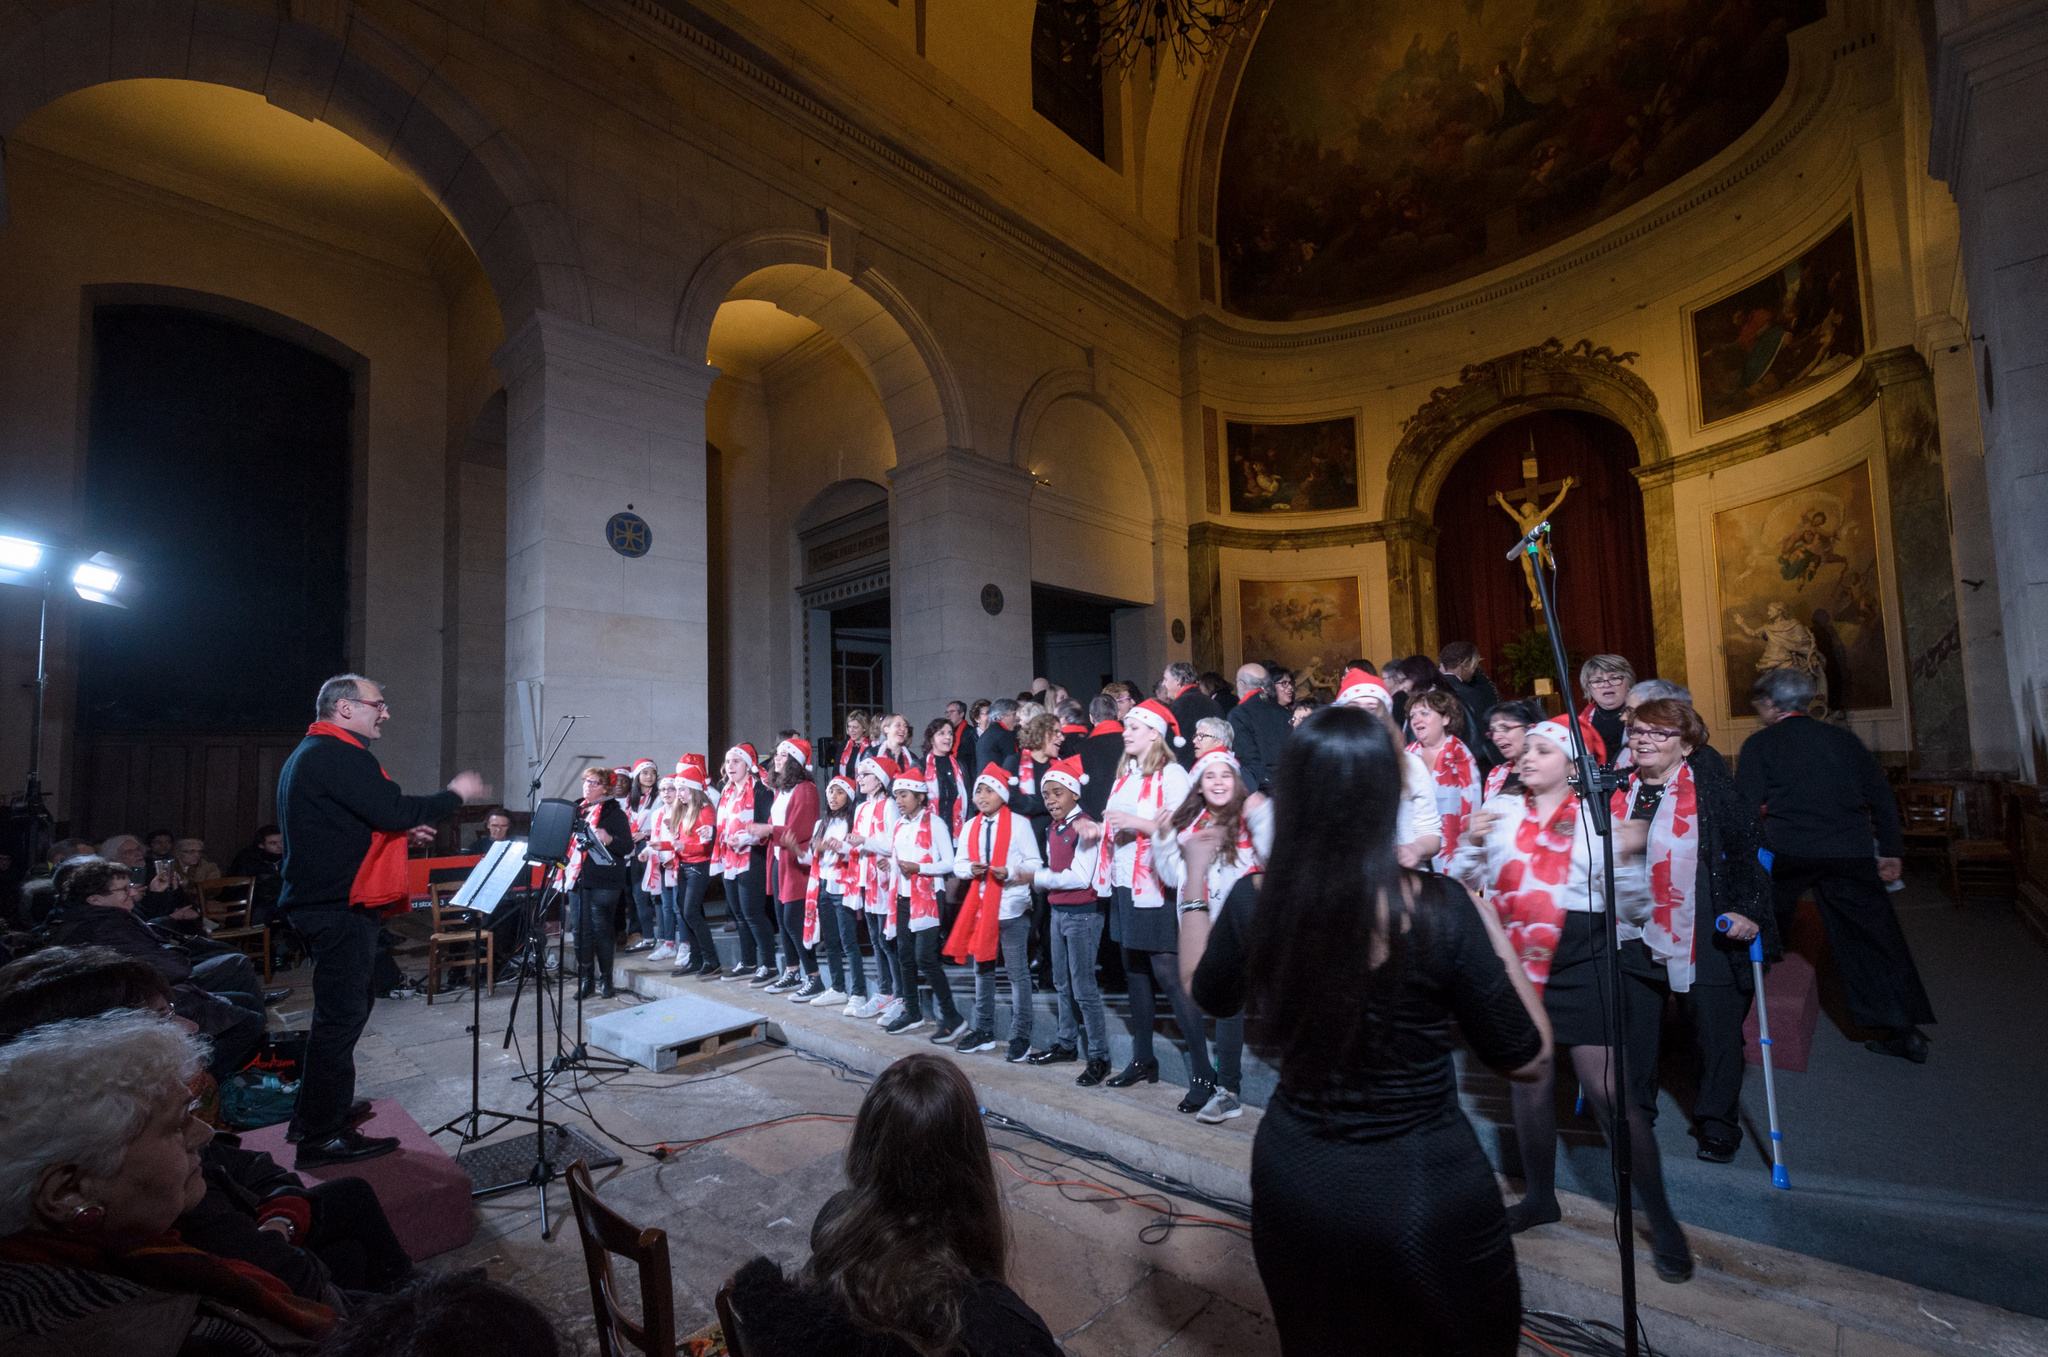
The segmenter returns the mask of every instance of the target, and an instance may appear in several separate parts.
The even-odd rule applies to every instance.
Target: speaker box
[[[570,800],[551,798],[541,801],[533,814],[528,835],[527,860],[557,863],[566,862],[578,803]]]

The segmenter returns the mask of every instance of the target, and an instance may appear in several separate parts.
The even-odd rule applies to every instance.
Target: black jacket
[[[403,795],[397,783],[387,778],[373,753],[331,736],[309,734],[287,760],[280,775],[277,802],[285,850],[280,908],[346,908],[354,878],[370,848],[374,831],[400,832],[444,818],[461,807],[461,796],[446,790],[424,797]]]
[[[634,873],[630,858],[633,846],[631,821],[621,803],[615,798],[607,798],[600,808],[596,826],[609,836],[610,842],[605,845],[607,853],[614,859],[614,865],[608,867],[598,866],[594,860],[586,859],[579,870],[576,885],[578,889],[603,890],[629,890]]]
[[[1195,757],[1193,744],[1197,723],[1204,718],[1223,718],[1223,709],[1197,685],[1191,685],[1168,705],[1175,718],[1183,744],[1169,747],[1183,767],[1191,767]]]
[[[1448,671],[1443,672],[1440,680],[1460,701],[1466,716],[1467,729],[1462,739],[1484,768],[1491,768],[1502,761],[1492,744],[1484,724],[1485,712],[1501,700],[1490,678],[1481,670],[1475,670],[1472,680],[1464,681]]]
[[[275,1196],[311,1197],[299,1179],[265,1152],[244,1149],[235,1135],[222,1133],[200,1148],[200,1159],[207,1192],[199,1205],[181,1215],[174,1224],[184,1242],[213,1254],[252,1264],[280,1279],[299,1297],[326,1303],[340,1301],[327,1267],[313,1251],[287,1243],[280,1234],[257,1227],[256,1212]]]
[[[1092,735],[1084,742],[1079,756],[1087,779],[1079,800],[1084,811],[1091,819],[1100,820],[1113,787],[1116,767],[1123,754],[1124,743],[1120,732]]]
[[[859,1327],[824,1295],[783,1274],[775,1262],[759,1256],[741,1268],[734,1278],[733,1309],[749,1357],[815,1357],[818,1353],[840,1357],[911,1357],[915,1350],[898,1338]],[[1042,1319],[1005,1284],[992,1278],[978,1281],[963,1299],[961,1357],[1057,1357],[1062,1351]]]
[[[67,947],[106,946],[126,957],[145,960],[175,985],[189,980],[194,966],[187,952],[129,909],[88,904],[75,906],[60,905],[49,917],[37,937],[47,945]]]
[[[1763,815],[1767,845],[1777,855],[1794,858],[1871,858],[1875,837],[1877,856],[1896,857],[1902,853],[1901,826],[1893,793],[1876,758],[1853,732],[1803,715],[1791,715],[1757,731],[1746,740],[1739,756],[1736,784],[1749,811]]]
[[[971,768],[963,759],[962,767],[970,782],[991,763],[1007,768],[1014,768],[1019,749],[1015,732],[992,720],[987,729],[976,737],[973,753],[974,762]]]
[[[1753,990],[1753,974],[1747,958],[1748,944],[1734,941],[1714,928],[1714,921],[1724,913],[1744,916],[1759,925],[1764,959],[1773,962],[1783,957],[1769,877],[1758,860],[1758,825],[1752,809],[1746,804],[1719,753],[1704,745],[1688,758],[1698,798],[1699,838],[1695,899],[1696,964],[1699,983],[1731,983],[1744,994]]]
[[[1232,751],[1239,761],[1244,780],[1255,792],[1268,790],[1282,750],[1292,730],[1291,712],[1281,707],[1264,692],[1256,692],[1233,707],[1226,718],[1233,729]]]

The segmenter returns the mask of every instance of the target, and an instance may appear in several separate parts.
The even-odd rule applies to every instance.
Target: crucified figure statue
[[[1518,495],[1519,509],[1499,491],[1493,496],[1500,506],[1517,524],[1522,534],[1526,534],[1538,524],[1553,516],[1576,483],[1575,477],[1566,476],[1560,484],[1556,496],[1548,505],[1541,508],[1536,507],[1537,495],[1526,491]],[[1533,561],[1525,551],[1518,556],[1530,594],[1532,608],[1540,614],[1543,610]],[[1547,538],[1538,538],[1538,548],[1544,567],[1554,569],[1554,561]]]

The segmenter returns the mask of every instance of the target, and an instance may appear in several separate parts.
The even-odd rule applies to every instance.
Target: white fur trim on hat
[[[684,785],[686,779],[676,775],[661,777],[658,782],[658,789],[663,789],[671,787],[678,787]]]
[[[1009,780],[1000,779],[986,771],[976,777],[973,785],[976,789],[985,784],[995,790],[1001,795],[1007,797],[1009,790]]]
[[[1195,760],[1190,770],[1190,781],[1198,782],[1208,767],[1215,764],[1224,764],[1241,775],[1241,763],[1232,752],[1226,749],[1214,749]]]
[[[1339,705],[1351,704],[1369,697],[1376,699],[1383,707],[1392,708],[1391,692],[1381,680],[1368,675],[1340,691],[1336,700]]]
[[[744,745],[735,745],[726,751],[725,759],[729,760],[734,753],[738,753],[744,758],[750,768],[758,767],[757,761],[752,753]]]
[[[793,740],[785,739],[778,743],[776,750],[777,754],[788,754],[798,761],[801,766],[807,769],[812,767],[810,757],[805,747]]]
[[[1169,739],[1177,747],[1185,745],[1185,739],[1173,734],[1167,723],[1155,712],[1140,705],[1135,705],[1121,718],[1126,726],[1135,721],[1153,730],[1163,739]]]
[[[914,791],[920,794],[928,794],[928,786],[921,772],[914,775],[907,774],[899,775],[894,781],[891,788],[892,792],[907,790]]]
[[[1078,779],[1065,771],[1056,768],[1047,770],[1041,777],[1041,783],[1057,782],[1073,791],[1077,796],[1081,794],[1082,788],[1088,781],[1088,775],[1083,773]]]
[[[1525,740],[1529,738],[1541,738],[1551,743],[1561,752],[1568,756],[1572,754],[1572,740],[1569,728],[1565,721],[1559,718],[1551,718],[1530,727],[1525,734]]]

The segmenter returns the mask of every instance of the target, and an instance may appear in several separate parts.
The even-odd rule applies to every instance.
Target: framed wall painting
[[[1230,513],[1255,515],[1292,514],[1353,510],[1360,507],[1356,417],[1347,417],[1290,423],[1262,423],[1226,420],[1225,452]]]
[[[1239,580],[1241,660],[1289,669],[1295,674],[1297,695],[1319,688],[1334,691],[1346,661],[1363,653],[1363,629],[1359,583],[1356,575],[1312,580]]]
[[[1852,212],[1827,234],[1781,266],[1718,299],[1688,311],[1684,324],[1691,360],[1694,401],[1701,427],[1732,419],[1806,390],[1859,360],[1866,348],[1861,258]]]

